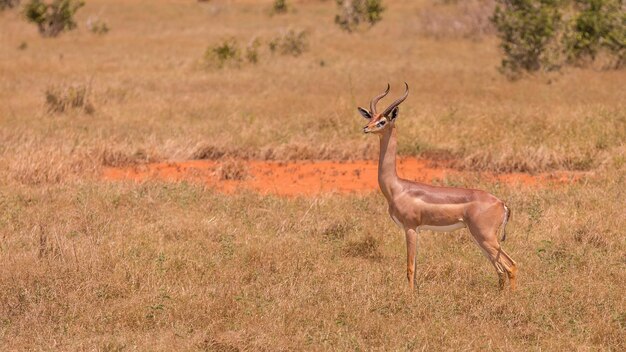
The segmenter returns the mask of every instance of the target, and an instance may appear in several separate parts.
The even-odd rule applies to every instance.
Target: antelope
[[[482,190],[435,186],[399,178],[396,169],[397,135],[395,123],[399,113],[399,106],[408,96],[409,90],[407,82],[404,95],[396,100],[381,113],[377,113],[376,106],[379,100],[387,95],[390,88],[389,84],[384,92],[372,99],[370,103],[370,111],[358,106],[358,111],[368,122],[362,132],[379,135],[380,149],[378,168],[378,180],[379,186],[388,203],[388,211],[392,219],[405,233],[407,252],[407,277],[410,290],[415,286],[415,279],[418,231],[429,230],[439,232],[450,232],[463,228],[468,228],[474,241],[495,268],[498,276],[500,289],[504,288],[507,275],[511,290],[516,288],[516,263],[500,246],[497,235],[499,228],[502,232],[501,241],[505,241],[506,235],[505,230],[510,214],[509,208],[500,200],[493,195]]]

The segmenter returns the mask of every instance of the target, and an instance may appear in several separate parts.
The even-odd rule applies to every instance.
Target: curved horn
[[[378,101],[387,95],[390,89],[390,86],[388,82],[388,85],[384,93],[382,93],[379,95],[373,98],[370,103],[370,111],[372,115],[375,115],[376,113],[376,105]]]
[[[399,105],[408,97],[409,91],[408,85],[405,81],[406,91],[405,89],[405,94],[400,98],[395,101],[388,107],[385,110],[382,114],[383,116],[387,116],[391,111]]]

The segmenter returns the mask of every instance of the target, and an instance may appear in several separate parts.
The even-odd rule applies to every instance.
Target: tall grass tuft
[[[45,92],[47,110],[51,113],[63,113],[71,110],[80,111],[91,115],[95,110],[90,98],[90,87],[86,85],[70,85],[68,86],[52,86],[47,88]]]

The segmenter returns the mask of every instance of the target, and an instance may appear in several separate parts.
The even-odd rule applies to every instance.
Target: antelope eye
[[[381,126],[385,125],[386,121],[384,120],[381,121],[376,125]]]

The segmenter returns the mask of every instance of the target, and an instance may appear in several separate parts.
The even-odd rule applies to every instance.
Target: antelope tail
[[[510,216],[510,212],[509,208],[505,205],[504,206],[504,212],[505,210],[503,222],[501,226],[502,230],[502,232],[501,241],[504,242],[506,238],[506,226],[508,222]]]

